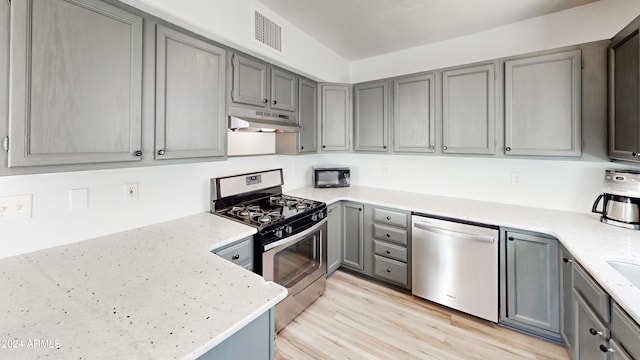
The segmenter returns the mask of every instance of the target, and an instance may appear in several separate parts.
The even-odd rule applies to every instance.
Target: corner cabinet
[[[624,29],[612,39],[609,49],[609,132],[610,136],[609,145],[609,155],[612,159],[640,161],[640,32],[640,17]]]
[[[364,272],[365,268],[364,263],[365,263],[364,222],[364,204],[349,202],[343,202],[343,222],[344,228],[343,232],[342,265],[347,268],[360,272]]]
[[[500,256],[501,262],[500,293],[501,305],[499,322],[504,325],[557,342],[561,342],[560,333],[560,305],[559,254],[559,244],[557,239],[526,232],[515,231],[510,229],[502,229],[501,236]]]
[[[431,73],[400,78],[393,81],[393,101],[394,143],[393,148],[395,152],[422,153],[435,153],[435,75]]]
[[[462,154],[495,154],[495,122],[496,64],[488,64],[446,71],[442,73],[443,111],[442,115],[443,153]]]
[[[172,29],[157,24],[156,65],[156,128],[155,155],[156,159],[194,158],[201,157],[217,157],[226,155],[226,147],[225,68],[226,54],[225,50]]]
[[[343,219],[343,208],[342,203],[338,202],[327,206],[327,215],[328,219],[327,224],[327,276],[333,273],[340,267],[342,260],[342,255],[343,233],[344,228]]]
[[[321,108],[320,112],[321,130],[321,138],[320,142],[322,151],[349,151],[351,147],[352,111],[352,89],[351,85],[334,84],[320,84]]]
[[[573,156],[581,156],[582,147],[581,130],[581,50],[509,60],[505,62],[504,114],[505,118],[505,155]]]
[[[354,151],[380,152],[389,152],[389,88],[388,81],[377,81],[368,83],[354,85]]]
[[[142,155],[141,115],[143,18],[120,8],[98,0],[77,0],[73,1],[55,0],[22,0],[11,3],[11,47],[9,136],[10,134],[8,167],[137,161]]]

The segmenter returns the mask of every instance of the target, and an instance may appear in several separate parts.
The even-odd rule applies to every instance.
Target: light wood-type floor
[[[279,333],[276,340],[275,360],[294,359],[450,359],[480,359],[484,360],[515,359],[569,359],[565,350],[560,346],[501,327],[494,324],[375,283],[342,271],[338,271],[328,278],[326,293]]]

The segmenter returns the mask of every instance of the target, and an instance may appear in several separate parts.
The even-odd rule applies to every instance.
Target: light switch
[[[83,209],[88,208],[88,188],[81,188],[77,189],[71,189],[69,192],[69,210]]]

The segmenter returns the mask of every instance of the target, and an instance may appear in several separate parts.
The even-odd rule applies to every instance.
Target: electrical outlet
[[[138,184],[139,183],[135,182],[133,183],[129,183],[125,184],[124,189],[124,198],[125,202],[136,201],[139,199],[139,191]]]
[[[512,186],[516,186],[520,184],[522,180],[522,174],[518,172],[514,172],[512,173],[511,174],[511,184]]]
[[[10,196],[0,198],[0,221],[7,221],[31,218],[32,216],[32,194],[28,194],[24,195]]]

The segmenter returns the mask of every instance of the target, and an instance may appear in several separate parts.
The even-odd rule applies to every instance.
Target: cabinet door
[[[342,258],[341,254],[342,250],[343,220],[343,212],[341,203],[338,202],[328,206],[327,213],[328,213],[327,234],[327,275],[329,275],[335,271],[340,267]]]
[[[348,85],[321,85],[321,143],[323,151],[341,151],[350,150],[351,145],[350,141],[351,135],[351,122],[352,118],[351,111],[351,87]]]
[[[62,0],[24,0],[11,3],[11,58],[10,81],[11,86],[9,166],[21,166],[90,163],[139,160],[141,155],[141,130],[142,18],[101,1],[89,0],[66,1]]]
[[[495,111],[495,64],[488,64],[479,66],[443,72],[443,152],[448,153],[479,154],[494,154],[495,145],[494,137]]]
[[[354,124],[354,151],[363,151],[388,152],[388,122],[389,112],[388,105],[389,101],[387,81],[378,81],[370,83],[362,84],[354,86],[355,107],[354,111],[355,115]]]
[[[507,61],[505,65],[505,154],[510,155],[581,156],[581,51],[577,50],[568,52]]]
[[[298,79],[296,75],[278,69],[272,68],[271,71],[271,108],[289,111],[296,111],[296,104]]]
[[[640,151],[640,56],[640,36],[636,27],[631,36],[613,42],[609,50],[609,77],[610,81],[609,88],[609,109],[610,135],[609,150],[611,158],[626,160],[639,160],[638,155]]]
[[[584,360],[608,360],[608,351],[601,351],[601,347],[606,347],[610,335],[609,330],[603,322],[598,317],[579,293],[574,291],[573,296],[576,309],[577,322],[576,345],[575,343],[576,350],[575,354],[577,359]]]
[[[501,311],[501,317],[500,321],[527,331],[559,341],[560,321],[558,245],[558,241],[555,239],[507,231],[505,244],[506,250],[506,264],[504,276],[506,280],[503,290],[505,301]]]
[[[434,74],[413,76],[395,80],[394,85],[394,152],[418,152],[423,153],[435,151],[435,80]]]
[[[299,119],[300,131],[298,132],[299,146],[298,153],[312,153],[317,152],[317,85],[315,82],[304,79],[300,79],[299,84]]]
[[[226,152],[225,139],[226,130],[225,107],[225,50],[177,31],[158,25],[157,29],[156,68],[156,159],[166,159],[223,156]]]
[[[235,53],[232,58],[233,74],[233,79],[232,102],[241,103],[263,107],[266,107],[269,102],[267,92],[267,67],[266,63],[260,62],[239,56]]]
[[[573,282],[572,271],[573,257],[564,248],[560,248],[560,263],[559,267],[561,272],[562,290],[562,309],[561,336],[566,347],[569,353],[573,355],[573,345],[575,337],[576,324],[575,323],[575,309],[573,305]]]
[[[344,230],[342,256],[342,265],[343,265],[352,269],[362,271],[364,270],[364,220],[363,205],[355,203],[345,202],[343,206],[343,218]]]

